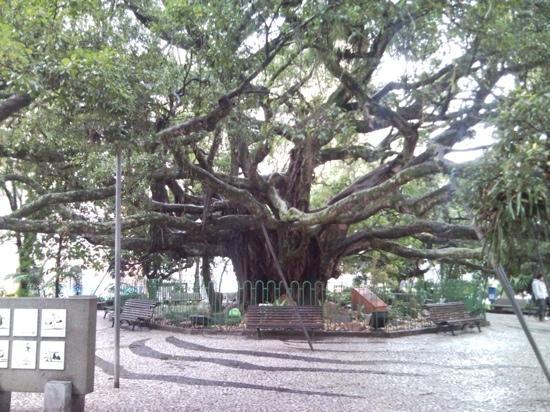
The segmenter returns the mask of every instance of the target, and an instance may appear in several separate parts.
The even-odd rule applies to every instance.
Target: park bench
[[[468,325],[471,329],[476,325],[480,333],[481,331],[480,326],[481,318],[473,315],[468,312],[464,303],[465,302],[448,302],[450,303],[430,304],[424,305],[429,312],[428,319],[436,324],[438,332],[441,329],[450,330],[454,336],[455,327],[459,327],[463,330]]]
[[[120,315],[120,321],[121,325],[125,322],[132,326],[132,330],[134,330],[136,325],[141,326],[149,324],[153,317],[154,309],[157,305],[156,301],[145,299],[128,299],[123,306]],[[112,316],[112,326],[114,326],[115,318],[113,313]]]
[[[246,314],[246,329],[256,329],[260,338],[262,329],[279,330],[302,330],[302,323],[308,331],[323,330],[324,324],[322,313],[322,308],[319,306],[285,306],[249,305]],[[301,324],[296,312],[298,312],[302,320]]]
[[[103,305],[103,307],[101,308],[104,312],[103,319],[107,318],[108,315],[110,320],[110,317],[114,311],[114,305]],[[99,311],[99,308],[98,309]]]
[[[508,298],[499,298],[493,303],[492,307],[492,311],[496,313],[508,313],[513,314],[514,312],[511,302]],[[516,303],[517,302],[523,314],[530,315],[534,315],[537,313],[538,309],[534,303],[526,299],[516,299]]]

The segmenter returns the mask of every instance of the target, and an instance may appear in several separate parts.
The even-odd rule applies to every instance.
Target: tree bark
[[[15,94],[0,102],[0,123],[9,117],[13,115],[30,104],[32,101],[31,97],[27,94],[23,95],[17,95]]]

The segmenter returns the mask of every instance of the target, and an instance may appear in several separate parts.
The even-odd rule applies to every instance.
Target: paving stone
[[[451,410],[488,411],[550,411],[550,392],[543,374],[515,316],[488,314],[491,326],[482,328],[482,334],[472,330],[453,336],[449,333],[429,334],[390,339],[347,337],[324,338],[314,342],[315,351],[311,353],[306,342],[296,338],[282,340],[226,335],[192,335],[146,329],[132,331],[123,329],[121,335],[121,389],[113,389],[112,371],[114,332],[107,321],[98,316],[95,392],[85,397],[87,411],[341,411],[447,411]],[[543,355],[550,364],[550,322],[540,323],[533,318],[528,318],[528,323]],[[41,411],[42,395],[14,393],[12,397],[12,411]]]

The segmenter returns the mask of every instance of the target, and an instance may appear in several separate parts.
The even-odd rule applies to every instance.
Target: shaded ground
[[[103,318],[98,316],[98,324],[95,392],[86,397],[87,410],[92,411],[410,411],[472,410],[483,411],[550,411],[550,390],[515,316],[488,314],[492,326],[483,328],[483,333],[470,331],[452,336],[448,334],[431,334],[393,339],[365,338],[326,338],[314,343],[315,352],[310,352],[306,343],[299,340],[271,340],[219,335],[176,335],[170,332],[141,330],[133,332],[123,329],[121,336],[121,390],[112,389],[113,330]],[[529,317],[528,322],[545,358],[550,364],[550,322],[540,323]],[[13,394],[12,411],[40,411],[42,402],[41,394]]]

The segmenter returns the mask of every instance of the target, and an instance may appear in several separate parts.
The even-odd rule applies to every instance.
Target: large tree
[[[119,149],[124,156],[123,243],[128,265],[135,264],[149,277],[165,275],[174,263],[222,256],[230,258],[239,280],[277,279],[276,266],[261,230],[264,225],[288,280],[323,280],[338,276],[342,261],[355,256],[380,261],[388,254],[413,261],[425,259],[482,268],[482,250],[463,204],[450,207],[467,165],[451,163],[446,156],[457,144],[489,130],[514,87],[521,87],[535,78],[547,80],[549,5],[543,1],[495,1],[233,0],[214,2],[165,0],[161,2],[144,0],[57,2],[42,0],[4,0],[0,20],[0,62],[0,149],[2,181],[24,194],[22,203],[13,204],[12,212],[0,218],[0,229],[21,233],[57,234],[69,245],[84,239],[95,245],[113,246],[114,153]],[[549,147],[544,133],[540,137],[542,154]]]

